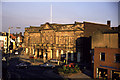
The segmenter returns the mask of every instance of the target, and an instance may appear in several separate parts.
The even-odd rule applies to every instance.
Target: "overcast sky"
[[[24,32],[24,28],[27,26],[36,25],[36,26],[40,26],[40,24],[43,24],[47,22],[50,22],[50,6],[52,3],[53,13],[52,11],[53,19],[53,23],[57,23],[72,24],[76,21],[81,22],[85,21],[90,22],[96,22],[104,24],[106,24],[107,20],[111,20],[112,24],[112,26],[117,27],[118,25],[118,3],[116,2],[52,2],[54,3],[46,2],[3,2],[2,5],[2,31],[4,31],[8,32],[8,27],[21,27],[21,29],[11,29],[11,32],[20,32],[20,31]]]

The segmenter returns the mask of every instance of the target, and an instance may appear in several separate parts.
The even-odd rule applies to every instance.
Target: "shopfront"
[[[120,71],[112,70],[112,80],[120,80]]]
[[[107,79],[108,77],[108,70],[106,69],[101,68],[97,68],[97,78],[102,79]]]

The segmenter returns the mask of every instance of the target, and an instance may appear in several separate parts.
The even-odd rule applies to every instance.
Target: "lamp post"
[[[10,44],[10,29],[14,27],[9,27],[8,34],[8,53],[10,53],[9,50],[10,52],[9,48]]]

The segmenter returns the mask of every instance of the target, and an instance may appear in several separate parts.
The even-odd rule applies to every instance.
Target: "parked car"
[[[4,57],[3,56],[2,61],[6,61],[6,58]]]
[[[45,64],[40,64],[40,67],[47,68],[55,68],[55,65],[53,65],[49,63],[43,63]]]
[[[28,57],[31,59],[32,59],[36,58],[33,56]]]
[[[16,68],[28,68],[27,64],[23,63],[21,63],[17,65],[16,64]]]
[[[19,54],[18,50],[13,50],[13,54],[18,55]]]
[[[15,55],[18,55],[18,51],[17,52],[16,50]]]
[[[59,61],[56,59],[52,59],[48,61],[52,62],[56,62],[55,63]]]
[[[60,64],[58,65],[63,65],[63,62],[56,59],[50,59],[49,62],[51,63]]]

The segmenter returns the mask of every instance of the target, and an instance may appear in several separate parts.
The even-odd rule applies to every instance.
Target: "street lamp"
[[[10,40],[10,29],[14,28],[13,27],[9,27],[8,34],[8,53],[11,53],[9,52]]]

